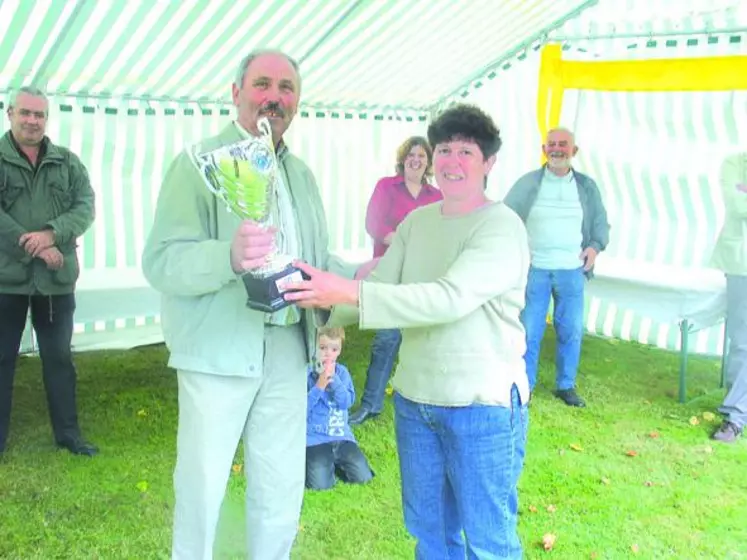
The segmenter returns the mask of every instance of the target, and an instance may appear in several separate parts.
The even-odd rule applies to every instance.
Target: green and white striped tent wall
[[[77,150],[88,166],[98,195],[96,224],[81,241],[82,283],[140,284],[136,266],[165,165],[181,145],[228,123],[230,86],[240,54],[258,46],[281,48],[301,62],[303,81],[302,103],[309,116],[296,119],[288,137],[294,151],[307,160],[317,175],[330,218],[333,249],[356,255],[368,254],[371,248],[361,225],[366,201],[378,177],[391,172],[394,149],[408,135],[425,133],[423,113],[480,72],[594,4],[597,0],[570,0],[560,3],[550,0],[475,0],[468,5],[448,0],[107,0],[5,0],[0,3],[0,94],[31,82],[44,86],[52,98],[50,128],[52,138]],[[154,320],[130,317],[123,302],[123,319],[76,326],[76,347],[123,345],[157,336],[157,328],[140,335]],[[432,62],[438,61],[441,72],[431,71]],[[214,112],[203,116],[206,106]]]
[[[747,146],[747,92],[614,93],[568,90],[565,95],[561,123],[575,130],[580,149],[575,166],[598,179],[613,227],[606,257],[672,265],[688,270],[705,269],[724,216],[717,171],[724,157]],[[539,65],[539,51],[531,48],[522,62],[512,65],[451,101],[472,101],[488,109],[502,126],[506,143],[490,180],[491,194],[500,199],[521,173],[538,166],[540,139],[536,123],[536,88]],[[576,40],[566,44],[564,58],[580,60],[640,59],[745,54],[747,50],[747,13],[741,20],[728,21],[731,32],[707,35],[686,35],[668,34],[664,37],[626,37],[616,40]],[[678,325],[664,324],[615,306],[615,302],[590,298],[585,314],[588,332],[674,349],[681,347]],[[723,347],[723,324],[692,334],[690,351],[719,355]],[[593,9],[586,14],[593,18]]]
[[[365,204],[377,178],[391,171],[394,148],[408,135],[425,133],[422,107],[435,100],[456,98],[478,103],[492,113],[501,127],[505,143],[489,185],[490,194],[499,198],[520,174],[537,165],[540,140],[537,132],[535,107],[538,61],[535,48],[552,24],[563,21],[557,11],[542,13],[539,2],[526,3],[526,13],[535,18],[535,33],[523,28],[528,34],[518,50],[507,47],[518,39],[484,43],[494,56],[500,46],[513,56],[487,57],[500,63],[488,65],[482,74],[473,72],[483,54],[474,49],[457,49],[464,62],[460,80],[470,73],[476,77],[467,88],[457,88],[454,97],[430,89],[430,75],[422,61],[404,65],[417,79],[405,88],[409,93],[401,97],[420,110],[398,111],[372,103],[383,84],[392,85],[391,76],[402,70],[401,51],[388,49],[381,58],[397,64],[390,73],[378,63],[379,81],[341,82],[340,89],[349,97],[334,99],[335,88],[326,90],[329,103],[318,103],[295,121],[288,136],[292,149],[308,161],[318,178],[329,217],[333,248],[346,254],[367,255],[371,248],[362,226]],[[129,101],[86,96],[73,90],[74,96],[52,98],[49,135],[79,152],[89,167],[98,194],[96,226],[82,239],[80,250],[84,266],[83,277],[103,273],[103,279],[136,273],[138,260],[165,165],[183,144],[215,131],[230,121],[231,107],[205,99],[200,103],[149,100]],[[124,58],[147,54],[151,63],[138,65],[139,71],[167,73],[149,53],[128,47],[128,43],[108,42],[109,54],[119,52],[121,56],[82,63],[59,67],[74,46],[69,42],[52,55],[52,36],[42,36],[58,23],[49,18],[32,18],[25,2],[5,1],[0,7],[0,15],[12,14],[15,24],[0,16],[0,23],[8,32],[0,46],[0,59],[5,62],[0,78],[7,88],[9,78],[25,68],[25,80],[38,73],[66,80],[73,74],[77,84],[112,84],[115,77],[130,88],[132,63]],[[159,336],[156,312],[135,318],[129,316],[123,301],[123,319],[77,326],[76,346],[127,346],[135,341]],[[618,1],[604,0],[584,13],[593,21],[625,21],[626,10],[642,7],[639,0]],[[615,327],[614,314],[607,312],[589,324],[590,330],[635,339],[638,334]],[[613,42],[579,40],[578,29],[570,50],[594,52]],[[644,342],[675,348],[675,336],[658,337],[662,327],[655,326]],[[36,5],[68,12],[81,2],[39,1]],[[375,2],[341,2],[352,9],[371,15]],[[704,346],[701,335],[692,350],[717,352],[720,348],[708,338]],[[481,17],[495,26],[497,19],[507,20],[505,10],[488,11]],[[138,35],[141,46],[159,39],[150,26]],[[369,47],[348,29],[344,36],[360,48]],[[660,0],[670,4],[670,11],[699,2]],[[746,21],[730,7],[729,26]],[[615,56],[637,56],[634,49],[615,48]],[[402,19],[410,12],[399,1],[392,4]],[[616,102],[623,117],[626,110],[638,114],[628,103]],[[587,162],[582,154],[577,164],[592,170],[596,160]],[[19,21],[35,28],[27,33],[17,32]],[[563,6],[569,10],[593,4],[577,2]],[[588,150],[585,155],[603,161],[598,151]],[[135,1],[131,9],[143,16],[143,8]],[[19,38],[25,41],[25,52],[12,42]],[[304,82],[305,93],[313,91],[311,79]],[[373,61],[379,51],[369,49],[367,57]],[[637,24],[626,27],[628,34],[638,32]],[[231,82],[231,72],[226,70],[221,80]],[[185,4],[192,10],[202,3],[195,1]],[[718,215],[707,218],[709,225],[718,222]],[[319,89],[316,99],[324,99],[325,90]],[[338,105],[337,113],[322,108]],[[573,35],[566,27],[556,33]],[[173,10],[173,6],[158,5],[161,10]],[[126,23],[116,29],[119,39]],[[118,9],[118,3],[108,3],[109,9]],[[613,325],[613,331],[605,332],[604,325]],[[183,33],[191,33],[187,28],[175,27]],[[713,7],[726,3],[712,0]],[[702,98],[699,107],[709,107]],[[700,52],[692,47],[687,55]],[[649,56],[658,49],[646,49]],[[590,99],[585,93],[582,104]],[[184,21],[196,19],[190,14]],[[585,114],[586,104],[578,112]],[[342,65],[347,59],[336,58]]]

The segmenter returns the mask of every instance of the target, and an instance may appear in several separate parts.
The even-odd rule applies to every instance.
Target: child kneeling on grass
[[[355,402],[355,392],[351,377],[346,367],[337,363],[345,336],[343,328],[324,328],[319,330],[317,336],[318,352],[316,366],[309,366],[307,384],[308,396],[307,419],[306,485],[308,489],[323,490],[332,488],[336,481],[336,474],[346,483],[365,483],[372,479],[374,475],[356,441],[348,422],[348,410]]]

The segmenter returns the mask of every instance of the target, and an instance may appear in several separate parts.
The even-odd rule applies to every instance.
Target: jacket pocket
[[[0,251],[0,286],[20,285],[28,282],[31,276],[31,266],[24,264],[19,260],[1,250]]]
[[[66,248],[59,248],[63,256],[63,265],[61,269],[57,270],[50,270],[52,282],[57,285],[73,285],[78,279],[80,271],[79,263],[76,249],[77,245],[73,244]]]
[[[50,190],[51,206],[52,214],[48,219],[54,219],[71,209],[74,198],[74,194],[71,189],[68,170],[63,166],[56,166],[48,172],[46,180]]]
[[[11,209],[22,193],[25,186],[20,177],[16,177],[16,173],[8,171],[4,166],[0,166],[0,208],[7,213]]]

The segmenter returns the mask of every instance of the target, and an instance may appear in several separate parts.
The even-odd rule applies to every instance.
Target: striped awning
[[[240,57],[255,47],[281,48],[302,63],[304,106],[355,110],[388,109],[426,110],[462,87],[597,2],[593,0],[329,0],[5,0],[0,3],[0,92],[7,92],[19,86],[33,83],[43,87],[51,94],[77,97],[222,103],[230,101],[230,89]]]

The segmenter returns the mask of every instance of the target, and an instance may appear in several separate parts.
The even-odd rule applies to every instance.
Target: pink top
[[[376,185],[368,205],[366,217],[366,229],[374,241],[374,258],[383,255],[388,247],[382,240],[389,234],[394,231],[397,227],[412,210],[442,200],[442,194],[440,190],[429,184],[424,184],[416,199],[411,195],[405,183],[404,177],[398,175],[380,179]]]

